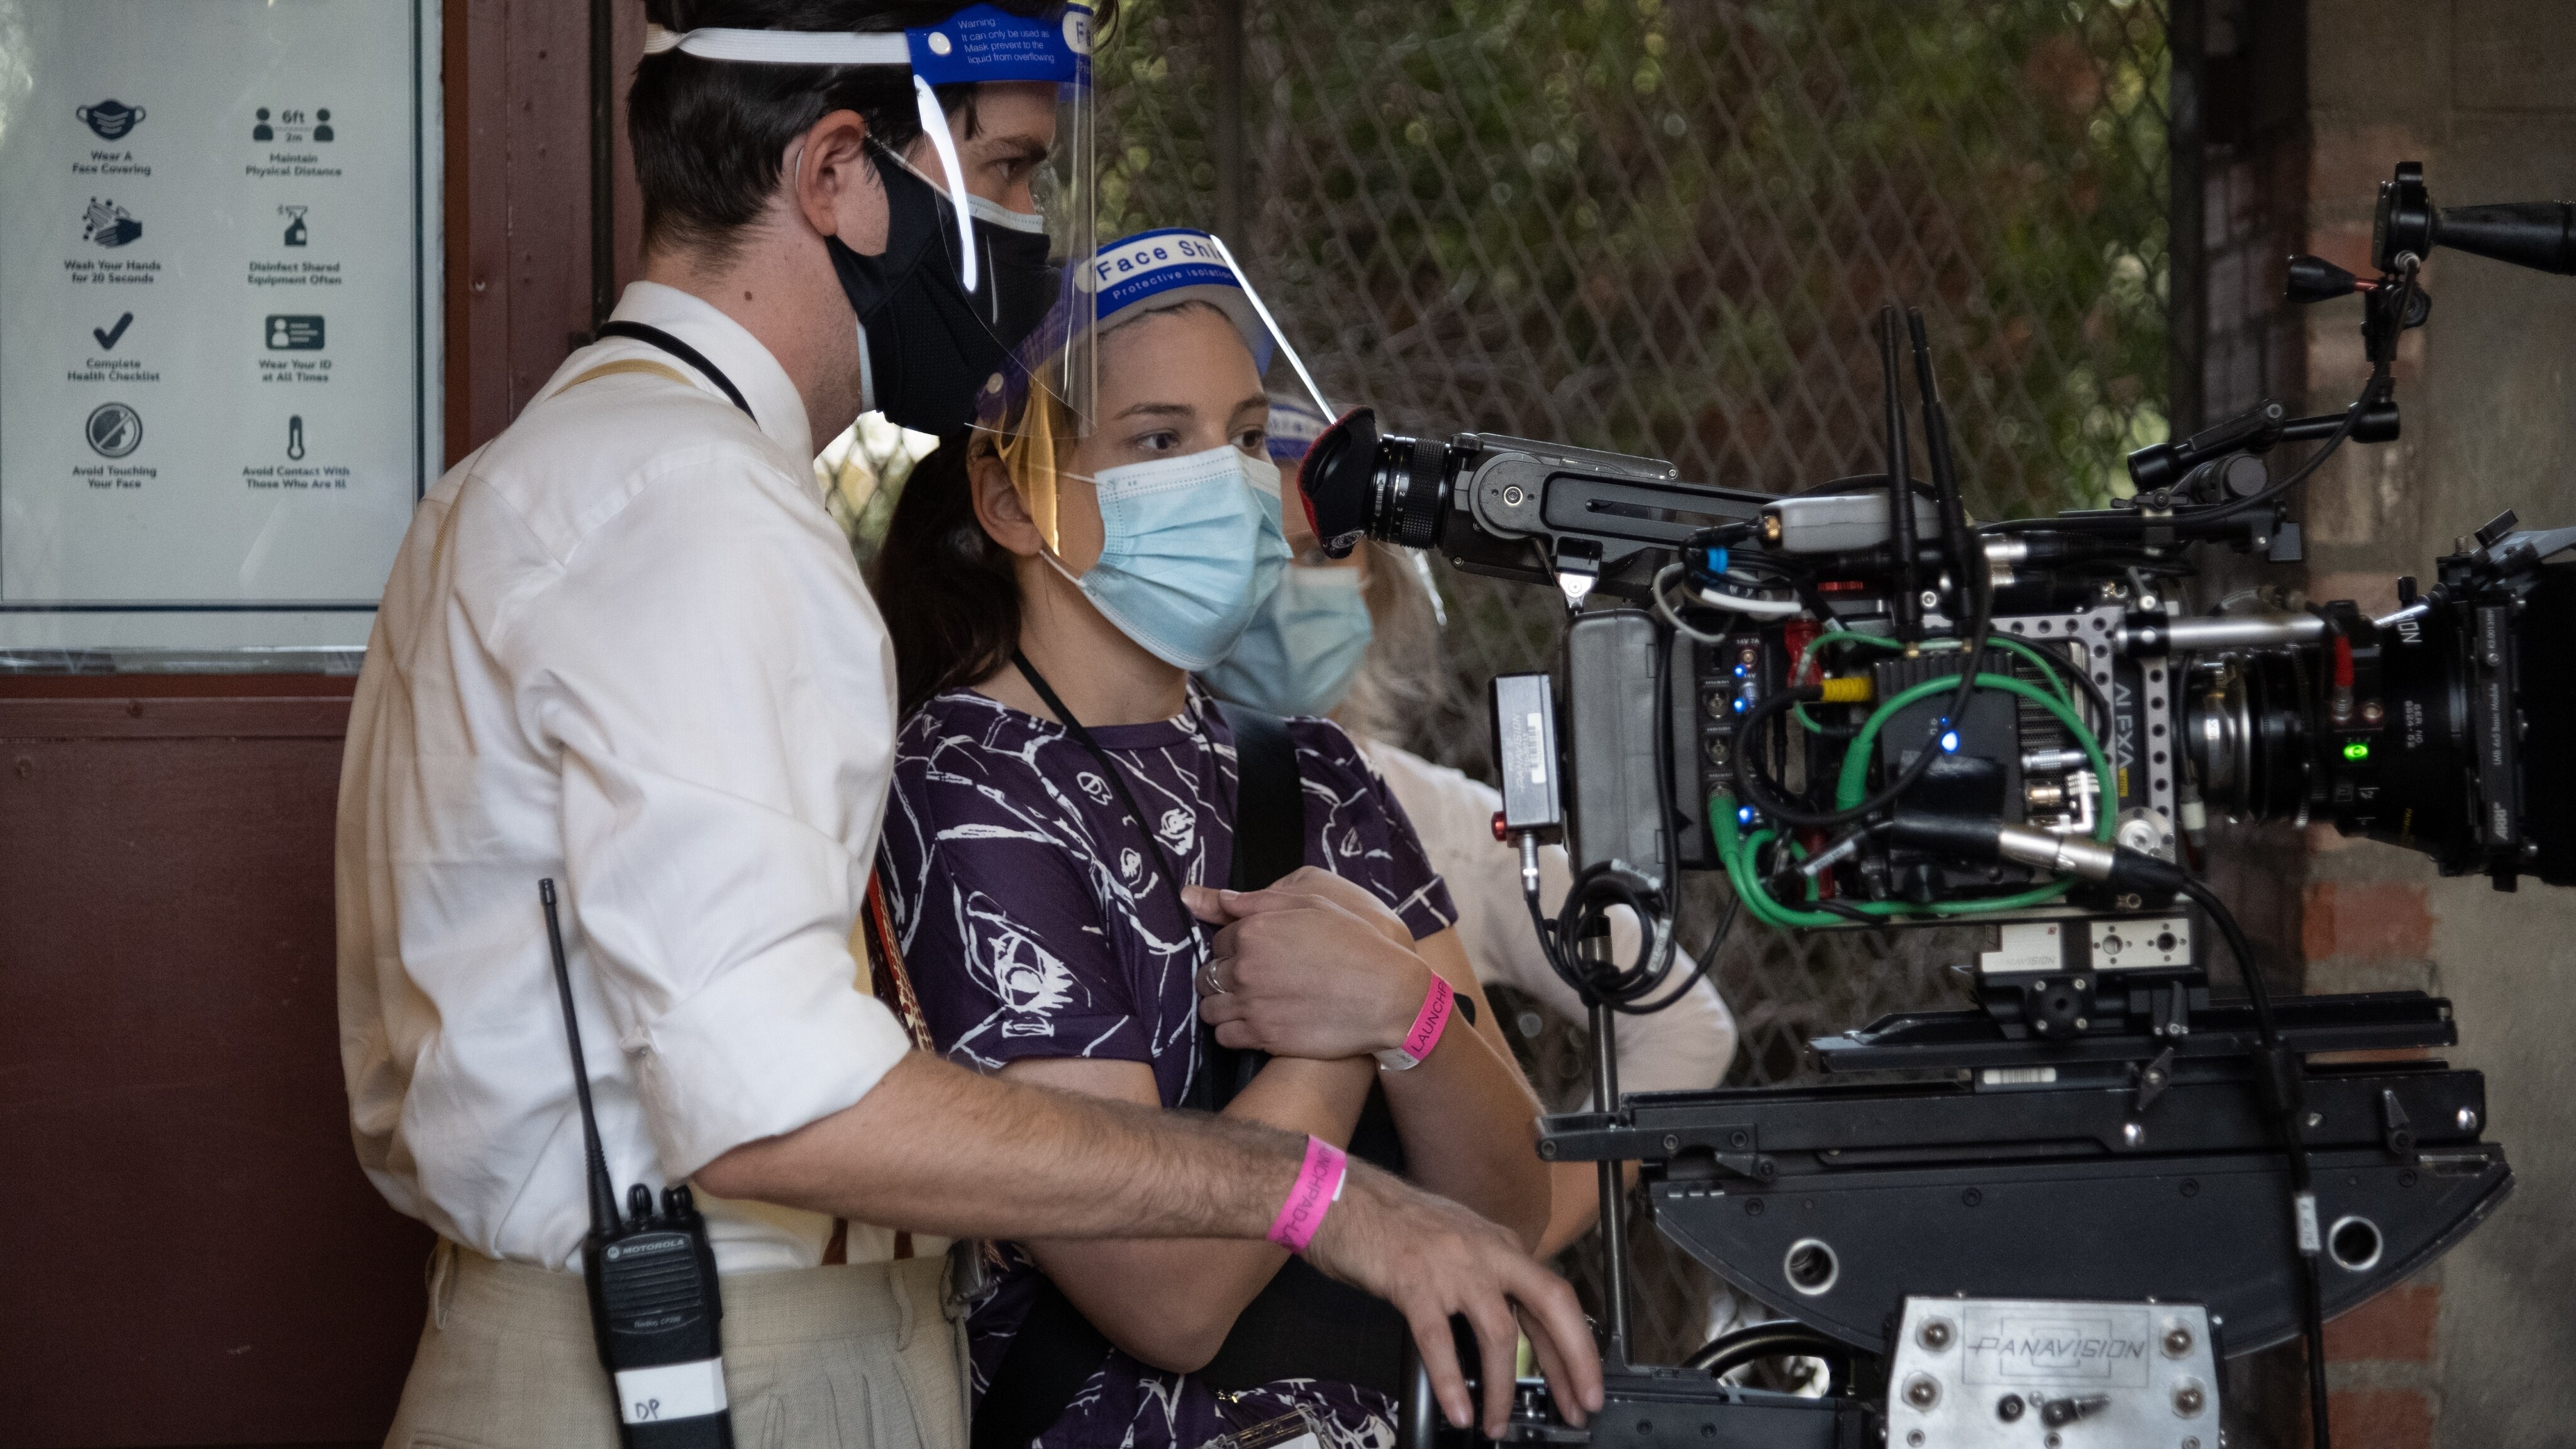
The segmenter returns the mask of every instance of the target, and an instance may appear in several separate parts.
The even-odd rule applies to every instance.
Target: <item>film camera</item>
[[[2098,510],[1973,525],[1966,514],[1920,317],[1909,322],[1928,483],[1912,469],[1897,312],[1882,317],[1887,468],[1781,497],[1686,483],[1668,463],[1503,436],[1386,437],[1366,410],[1344,417],[1310,452],[1301,479],[1318,538],[1340,551],[1366,536],[1439,552],[1461,571],[1559,587],[1571,611],[1558,670],[1493,682],[1500,835],[1520,843],[1533,929],[1592,1009],[1596,1112],[1546,1120],[1541,1155],[1602,1164],[1607,1407],[1584,1431],[1566,1428],[1531,1387],[1512,1434],[1526,1442],[1615,1444],[2151,1446],[2217,1449],[2219,1359],[2305,1335],[2444,1252],[2507,1196],[2513,1175],[2483,1127],[2483,1078],[2433,1060],[2309,1063],[2311,1055],[2456,1045],[2448,1003],[2415,992],[2274,1000],[2230,911],[2195,871],[2211,818],[2314,822],[2432,856],[2442,873],[2576,885],[2567,821],[2576,589],[2576,528],[2526,530],[2510,512],[2480,527],[2378,619],[2343,601],[2301,610],[2183,606],[2198,560],[2231,551],[2257,567],[2301,560],[2289,494],[2338,448],[2399,435],[2391,369],[2400,335],[2430,318],[2418,270],[2434,245],[2576,274],[2576,205],[2435,208],[2413,162],[2382,187],[2371,279],[2304,256],[2289,268],[2294,301],[2360,296],[2369,381],[2342,413],[2294,419],[2277,402],[2129,457],[2134,496]],[[1790,931],[1942,924],[1993,928],[1974,971],[1976,1010],[1902,1014],[1811,1043],[1821,1085],[1620,1096],[1610,1055],[1617,1017],[1671,1000],[1679,870],[1724,871],[1734,897],[1698,968],[1739,912]],[[1785,1319],[1717,1340],[1677,1367],[1631,1363],[1618,1161],[1637,1161],[1658,1230]],[[1746,1361],[1810,1353],[1834,1365],[1822,1398],[1769,1393],[1720,1380]],[[1603,959],[1602,912],[1621,903],[1656,924],[1631,962]],[[1536,845],[1563,838],[1577,883],[1552,916],[1537,896]],[[2308,1353],[2313,1425],[2326,1443],[2323,1355]],[[2210,967],[2224,945],[2245,993],[2213,994]],[[1408,1416],[1408,1442],[1430,1443],[1428,1412]],[[2277,474],[2277,449],[2314,444]]]

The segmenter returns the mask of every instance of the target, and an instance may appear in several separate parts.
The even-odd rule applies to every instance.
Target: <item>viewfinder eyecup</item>
[[[1359,406],[1344,415],[1317,438],[1301,463],[1298,480],[1309,524],[1324,551],[1333,558],[1345,557],[1369,531],[1370,484],[1381,439],[1373,409]]]

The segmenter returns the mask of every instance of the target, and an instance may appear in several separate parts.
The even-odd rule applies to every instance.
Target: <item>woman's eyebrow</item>
[[[1233,410],[1234,414],[1239,415],[1247,411],[1258,409],[1266,417],[1270,401],[1266,393],[1256,393],[1237,403]]]
[[[1188,404],[1161,402],[1138,402],[1120,411],[1116,416],[1122,418],[1145,416],[1150,417],[1195,417],[1196,409]]]

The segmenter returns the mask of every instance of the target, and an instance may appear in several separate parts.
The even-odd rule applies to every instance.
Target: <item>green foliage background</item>
[[[1516,432],[1673,458],[1689,477],[1780,490],[1874,465],[1878,381],[1868,332],[1881,300],[1911,300],[1929,313],[1977,504],[1994,517],[2099,501],[2122,485],[2121,454],[2165,434],[2163,19],[2149,0],[1446,0],[1442,3],[1246,0],[1252,42],[1245,95],[1214,94],[1207,0],[1134,0],[1102,53],[1105,238],[1152,225],[1214,223],[1216,164],[1208,139],[1219,106],[1245,110],[1254,201],[1248,259],[1337,398],[1368,400],[1410,426]]]

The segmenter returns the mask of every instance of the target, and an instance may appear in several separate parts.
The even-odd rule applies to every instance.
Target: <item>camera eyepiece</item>
[[[1424,549],[1436,541],[1447,504],[1446,486],[1454,449],[1441,441],[1380,434],[1373,410],[1363,407],[1348,413],[1314,442],[1301,467],[1299,481],[1311,525],[1326,554],[1342,558],[1364,537]]]

